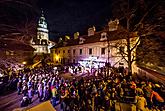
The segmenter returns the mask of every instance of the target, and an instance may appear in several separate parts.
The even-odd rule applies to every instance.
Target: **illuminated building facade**
[[[97,68],[100,67],[105,66],[106,63],[108,63],[112,66],[117,67],[121,65],[122,65],[125,67],[127,67],[127,63],[120,53],[121,50],[125,52],[126,52],[126,33],[123,31],[121,29],[118,25],[119,25],[118,20],[114,20],[112,25],[111,21],[109,22],[107,28],[101,31],[97,32],[96,31],[95,27],[92,27],[88,29],[88,34],[86,35],[75,37],[76,36],[72,37],[75,38],[68,41],[64,41],[63,44],[59,44],[51,48],[53,60],[55,65],[66,64],[77,64],[77,63],[82,65],[84,66]],[[138,37],[136,36],[135,38],[135,36],[131,38],[131,43],[132,45],[137,42],[136,41]],[[114,24],[115,21],[115,26]]]
[[[34,53],[38,54],[47,53],[45,54],[50,53],[50,49],[53,45],[54,47],[54,42],[50,41],[49,38],[47,23],[43,13],[42,11],[42,14],[38,22],[37,33],[37,37],[33,38],[32,43],[31,43],[33,48],[35,48],[35,52]]]

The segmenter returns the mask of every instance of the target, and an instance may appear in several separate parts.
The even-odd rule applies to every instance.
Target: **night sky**
[[[100,1],[92,0],[38,0],[40,1],[36,4],[38,5],[40,9],[42,8],[45,14],[46,20],[47,18],[48,25],[50,32],[50,38],[56,38],[60,36],[67,35],[73,35],[73,33],[77,31],[80,32],[80,35],[87,34],[87,29],[92,26],[95,26],[97,31],[103,28],[111,18],[111,1],[109,0],[98,0]]]
[[[73,32],[74,33],[78,31],[82,35],[87,34],[87,32],[88,28],[94,26],[96,27],[96,31],[103,29],[103,27],[107,25],[108,21],[112,18],[112,5],[112,0],[0,0],[0,36],[6,34],[15,33],[19,33],[27,35],[27,36],[32,35],[33,37],[36,36],[36,32],[38,20],[41,15],[41,9],[43,9],[48,26],[50,38],[53,40],[57,39],[62,36],[69,35],[69,36],[73,36]],[[116,4],[114,9],[113,12],[113,16],[115,16],[115,14],[122,16],[117,18],[119,18],[123,17],[123,14],[115,13],[114,12],[120,9],[119,4]],[[159,11],[160,10],[164,9],[160,7],[156,8],[158,12],[154,11],[156,17],[158,13]],[[151,14],[150,18],[151,23],[153,23],[153,14]],[[151,6],[156,2],[158,1],[152,0],[145,0],[148,1],[152,1]],[[138,19],[136,20],[138,21],[139,14],[137,14],[138,16],[134,16]],[[27,34],[27,30],[23,30],[27,28],[28,27],[28,32]],[[125,22],[119,21],[121,22],[119,23],[127,23]],[[145,11],[139,11],[141,13],[140,14]],[[163,11],[161,11],[161,12],[164,16]],[[146,5],[141,5],[144,6]]]

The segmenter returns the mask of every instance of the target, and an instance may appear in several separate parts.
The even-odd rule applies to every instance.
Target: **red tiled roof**
[[[54,48],[67,46],[82,45],[80,44],[79,43],[79,39],[81,38],[85,39],[85,40],[83,44],[86,44],[99,42],[103,42],[105,41],[100,41],[102,31],[103,32],[107,32],[107,37],[109,41],[111,41],[121,39],[126,39],[127,36],[125,31],[120,29],[121,30],[112,31],[108,31],[104,30],[97,32],[95,32],[95,34],[91,36],[85,35],[81,36],[80,35],[78,39],[72,39],[68,41],[67,41],[66,45],[61,44],[63,43],[56,45],[58,46],[51,47]]]

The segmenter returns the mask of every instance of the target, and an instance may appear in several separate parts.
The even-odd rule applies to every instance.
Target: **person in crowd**
[[[22,91],[23,95],[27,95],[28,89],[27,84],[25,79],[23,82],[23,86]]]
[[[42,81],[40,81],[38,85],[38,94],[39,100],[41,103],[43,96],[43,87],[42,89],[43,85],[42,87]]]
[[[95,111],[100,111],[101,106],[101,102],[100,104],[101,101],[101,98],[99,94],[97,93],[96,92],[94,99],[94,107]]]
[[[32,87],[29,87],[28,92],[29,104],[33,103],[32,102],[33,94],[34,92]]]
[[[56,96],[57,94],[57,90],[52,84],[51,88],[52,98],[52,104],[55,108],[56,104],[56,98],[57,100]]]
[[[138,96],[137,95],[135,100],[136,102],[136,111],[146,111],[147,102],[142,93]]]
[[[81,111],[92,110],[99,111],[102,109],[106,111],[115,110],[115,106],[116,102],[123,102],[129,104],[133,101],[130,99],[126,100],[125,97],[135,97],[136,105],[138,111],[143,111],[146,106],[150,109],[154,106],[158,107],[161,110],[164,104],[164,99],[161,94],[162,85],[160,85],[159,89],[151,82],[147,80],[143,80],[127,77],[123,72],[122,76],[117,73],[118,69],[111,69],[111,74],[105,77],[101,76],[106,74],[106,68],[101,68],[104,69],[98,76],[91,76],[90,72],[88,72],[87,76],[82,78],[80,77],[69,80],[60,77],[60,73],[58,74],[54,73],[53,65],[48,66],[31,69],[27,71],[22,71],[18,76],[19,81],[16,86],[18,91],[19,96],[21,96],[21,91],[24,98],[22,99],[21,104],[22,107],[27,106],[32,100],[34,94],[38,94],[39,101],[41,101],[52,100],[52,105],[55,107],[59,98],[60,98],[61,109],[64,111],[69,110]]]
[[[104,101],[105,105],[105,111],[110,111],[110,101],[108,96],[105,96],[105,101],[104,99],[105,103]]]
[[[136,87],[135,91],[136,93],[136,95],[144,94],[142,87],[142,85],[139,85],[139,87]]]
[[[155,105],[153,106],[157,106],[159,109],[163,110],[163,108],[165,104],[164,100],[157,92],[153,91],[151,93],[151,98],[150,96],[151,102]]]
[[[50,92],[49,87],[46,87],[44,100],[46,101],[50,99]]]
[[[25,107],[28,106],[29,102],[29,100],[27,96],[25,96],[27,95],[23,96],[21,103],[21,107]]]
[[[151,109],[152,109],[152,102],[150,98],[151,98],[152,90],[149,86],[145,86],[143,89],[144,91],[144,95],[147,101],[148,108]]]
[[[18,83],[17,82],[17,87],[18,95],[22,94],[21,93],[21,91],[22,83],[20,79]]]

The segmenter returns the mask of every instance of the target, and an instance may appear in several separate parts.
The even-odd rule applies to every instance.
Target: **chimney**
[[[65,36],[65,41],[66,41],[70,40],[70,36],[65,35],[67,36]]]
[[[78,39],[79,35],[79,32],[75,32],[74,35],[74,39]]]
[[[118,29],[119,21],[118,19],[113,20],[115,21],[110,20],[108,23],[109,31],[114,31]]]
[[[58,41],[58,43],[61,43],[63,40],[61,36]]]
[[[94,26],[90,28],[88,28],[88,36],[90,36],[94,35],[96,30]]]

